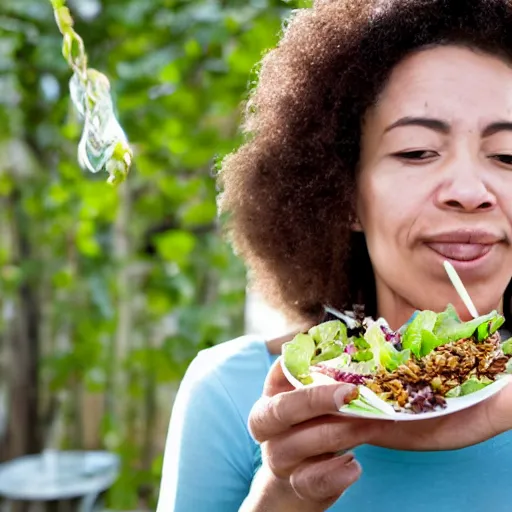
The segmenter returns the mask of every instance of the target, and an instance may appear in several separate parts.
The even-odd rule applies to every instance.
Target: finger
[[[323,502],[338,498],[352,485],[358,480],[361,474],[361,468],[359,464],[355,459],[353,454],[349,453],[339,457],[333,457],[327,460],[311,462],[306,462],[294,471],[290,478],[290,482],[297,495],[303,499],[315,502]]]
[[[270,397],[263,396],[254,406],[249,416],[249,430],[257,441],[262,442],[282,433],[295,425],[314,418],[331,414],[338,412],[341,406],[348,403],[358,396],[357,386],[343,383],[336,384],[306,387],[286,392]]]
[[[284,374],[281,365],[281,358],[278,358],[272,365],[268,373],[264,384],[263,391],[263,396],[273,396],[277,394],[295,389],[290,383]]]
[[[303,461],[326,453],[331,454],[345,450],[350,450],[362,444],[368,443],[380,429],[382,422],[366,420],[342,419],[325,417],[298,425],[290,429],[284,434],[270,438],[262,447],[266,463],[277,477],[286,478]]]

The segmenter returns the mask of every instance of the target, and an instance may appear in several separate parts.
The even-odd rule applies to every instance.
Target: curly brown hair
[[[338,308],[351,308],[354,303],[365,304],[367,315],[376,313],[373,273],[363,235],[352,232],[361,129],[365,113],[374,101],[394,66],[410,52],[430,45],[460,44],[512,60],[512,1],[502,0],[317,0],[312,8],[296,10],[284,29],[279,44],[262,59],[257,83],[247,102],[243,127],[246,137],[244,144],[222,162],[219,178],[221,193],[219,200],[220,210],[228,216],[227,227],[230,240],[249,268],[251,280],[270,303],[294,320],[319,321],[323,316],[323,304],[330,304]]]

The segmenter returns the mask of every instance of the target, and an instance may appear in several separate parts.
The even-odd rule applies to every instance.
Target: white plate
[[[340,414],[355,417],[383,420],[398,421],[406,421],[425,420],[448,415],[465,409],[473,406],[491,397],[499,392],[511,382],[511,375],[505,375],[486,387],[478,391],[465,396],[454,398],[446,398],[447,406],[431,412],[415,414],[409,413],[397,412],[387,403],[388,411],[381,414],[377,414],[369,412],[356,411],[340,409]],[[280,357],[281,366],[286,377],[291,384],[296,388],[306,387],[292,375],[285,366],[282,357]],[[360,392],[366,397],[371,399],[372,397],[382,403],[383,401],[369,389],[363,386],[359,386]],[[334,379],[327,378],[310,385],[318,385],[330,383],[335,383]]]

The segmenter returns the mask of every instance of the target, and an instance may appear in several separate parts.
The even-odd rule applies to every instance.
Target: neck
[[[438,307],[414,305],[385,286],[379,286],[377,283],[377,309],[378,317],[383,317],[388,323],[392,329],[397,330],[408,321],[416,310],[431,309],[439,313],[446,307],[447,303],[438,304]],[[462,321],[467,321],[473,319],[461,299],[456,295],[449,301],[455,308],[459,316]],[[480,305],[476,304],[479,314],[484,315],[495,309],[501,314],[503,314],[503,298],[500,298],[498,302],[485,305]]]
[[[385,319],[389,325],[391,329],[396,330],[406,323],[418,308],[417,308],[410,304],[401,297],[391,293],[383,293],[381,294],[377,293],[378,317],[381,317]]]

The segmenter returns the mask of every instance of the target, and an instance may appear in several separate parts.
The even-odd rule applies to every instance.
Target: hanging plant
[[[83,41],[73,28],[74,22],[65,0],[50,0],[53,7],[56,21],[63,38],[62,52],[73,73],[69,85],[72,102],[83,123],[83,131],[78,147],[78,161],[82,169],[95,173],[105,171],[109,173],[108,184],[116,185],[125,180],[130,170],[133,154],[126,136],[115,114],[110,84],[108,78],[100,72],[88,67],[88,61]]]

